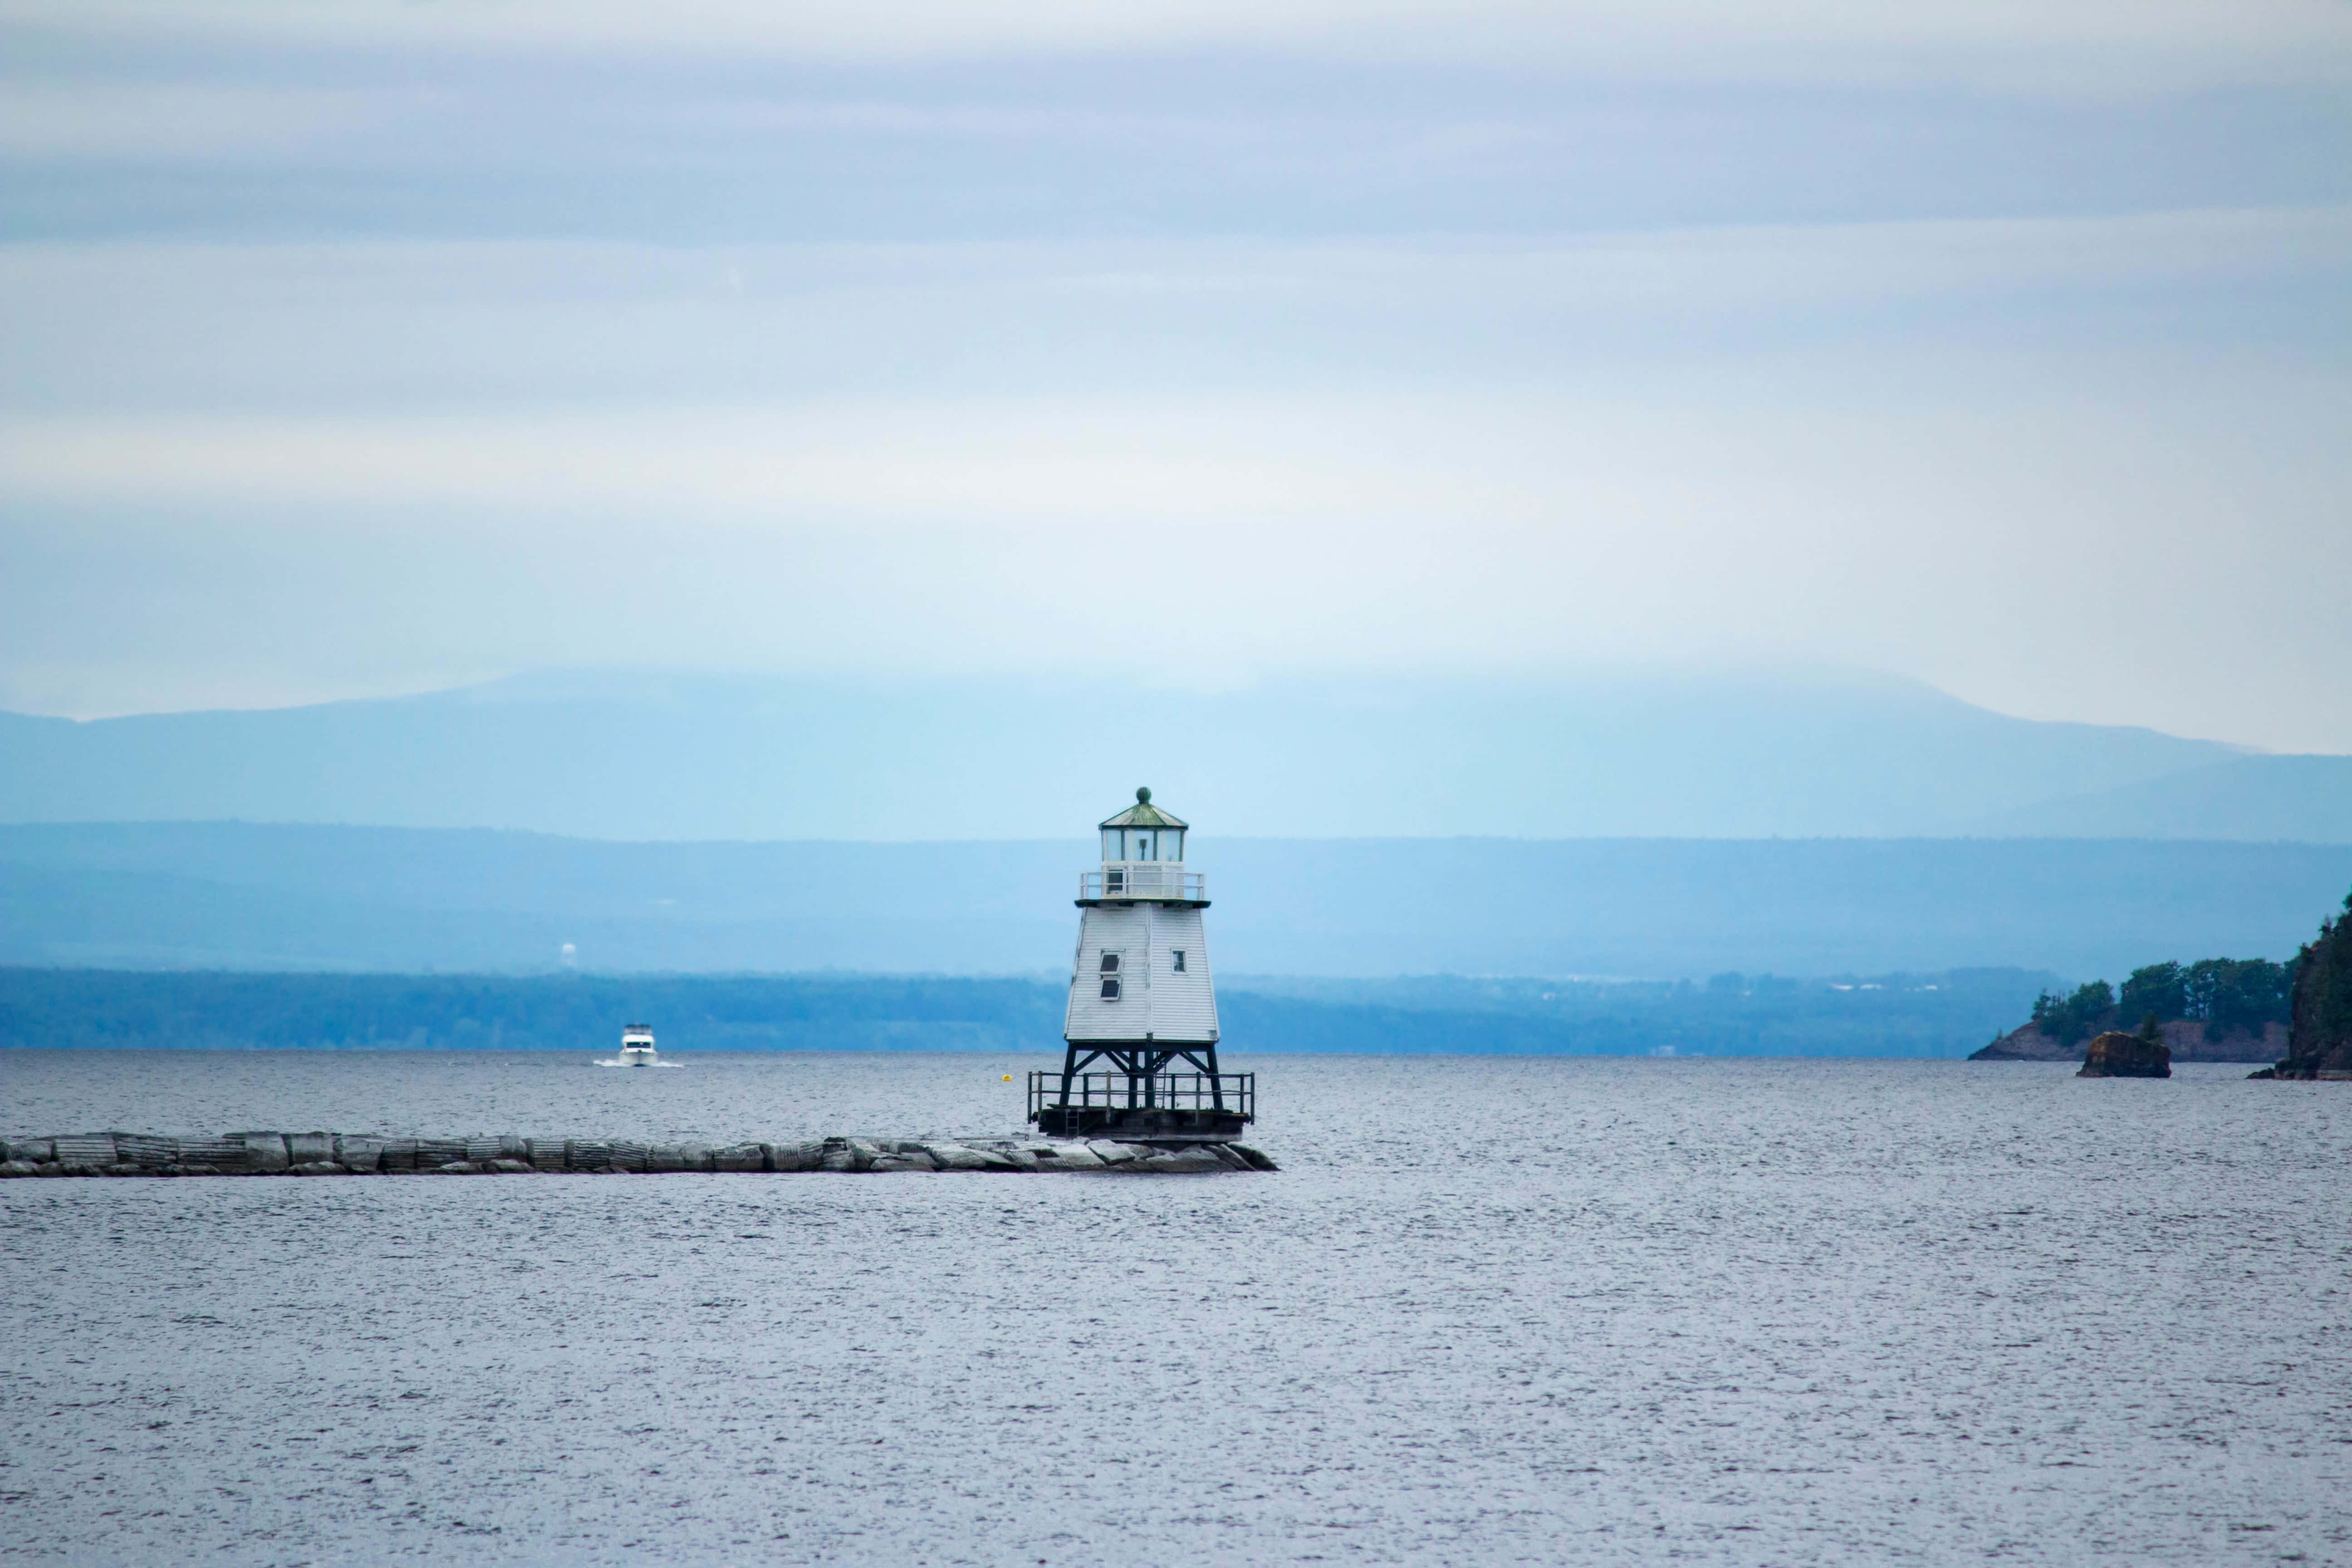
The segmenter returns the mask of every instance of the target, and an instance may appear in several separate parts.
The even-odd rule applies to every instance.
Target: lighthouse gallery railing
[[[1082,873],[1079,896],[1082,900],[1099,900],[1107,899],[1162,899],[1190,902],[1206,902],[1204,874],[1185,872],[1168,867],[1141,863],[1128,867]]]
[[[1033,1071],[1029,1078],[1029,1112],[1032,1121],[1045,1109],[1101,1110],[1157,1109],[1184,1110],[1215,1110],[1237,1112],[1248,1119],[1255,1119],[1255,1073],[1223,1074],[1182,1073],[1132,1076],[1115,1072],[1092,1072],[1066,1075],[1058,1071]]]

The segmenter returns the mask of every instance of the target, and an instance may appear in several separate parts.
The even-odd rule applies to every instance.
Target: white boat
[[[622,1066],[646,1066],[657,1065],[655,1035],[648,1025],[633,1023],[625,1026],[619,1058]]]

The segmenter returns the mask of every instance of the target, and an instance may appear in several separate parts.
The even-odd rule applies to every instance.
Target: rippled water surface
[[[76,1562],[734,1562],[902,1563],[2166,1563],[2352,1561],[2352,1085],[2247,1083],[2240,1068],[2189,1067],[2170,1081],[2076,1080],[2063,1068],[2003,1063],[1315,1058],[1257,1059],[1272,1176],[812,1175],[18,1181],[0,1183],[11,1352],[0,1367],[0,1556]],[[255,1129],[724,1138],[1011,1131],[1024,1060],[959,1055],[694,1057],[671,1073],[617,1072],[559,1055],[2,1053],[0,1115],[14,1132]]]

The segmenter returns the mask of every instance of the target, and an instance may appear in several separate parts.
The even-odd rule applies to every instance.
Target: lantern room
[[[1150,788],[1139,788],[1135,805],[1099,824],[1105,868],[1129,863],[1183,862],[1183,842],[1189,825],[1152,805]]]

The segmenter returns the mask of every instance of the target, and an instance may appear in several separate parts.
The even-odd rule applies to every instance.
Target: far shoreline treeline
[[[664,1050],[786,1050],[1059,1051],[1066,985],[1038,979],[868,975],[454,974],[114,970],[0,967],[0,1047],[68,1049],[612,1050],[625,1021],[652,1022]],[[1609,982],[1426,976],[1385,980],[1234,977],[1219,997],[1229,1051],[1390,1054],[1725,1055],[1959,1058],[2056,979],[2044,972],[1995,969],[1811,979],[1721,973],[1705,982]]]

